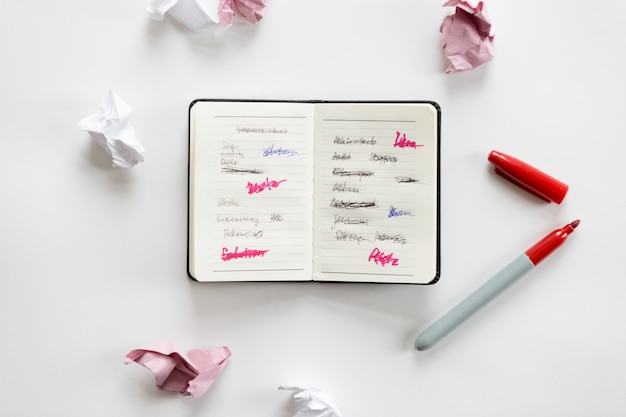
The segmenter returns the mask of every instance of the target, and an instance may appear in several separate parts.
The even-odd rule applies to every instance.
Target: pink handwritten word
[[[398,131],[396,133],[395,143],[394,141],[394,147],[405,148],[415,148],[425,146],[422,144],[415,144],[417,143],[408,139],[407,140],[406,134]]]
[[[236,246],[234,252],[230,252],[227,247],[223,247],[222,252],[221,259],[224,261],[229,261],[233,259],[247,258],[262,257],[270,250],[260,250],[250,249],[246,248],[243,252],[239,252]]]
[[[399,259],[394,257],[393,256],[393,252],[386,254],[378,249],[379,248],[374,248],[369,255],[368,262],[374,261],[378,265],[384,266],[391,263],[391,266],[399,266]]]
[[[278,181],[272,180],[271,182],[267,177],[265,181],[266,182],[252,184],[251,182],[248,182],[246,186],[248,189],[248,194],[260,193],[266,189],[270,190],[278,187],[282,183],[286,181],[285,179]]]

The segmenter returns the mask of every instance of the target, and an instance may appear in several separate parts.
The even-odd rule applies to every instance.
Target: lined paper
[[[430,282],[436,274],[437,207],[437,134],[431,107],[425,106],[354,104],[324,104],[316,108],[314,231],[315,280],[395,282]]]
[[[311,279],[312,225],[312,107],[304,104],[229,102],[199,102],[194,105],[195,147],[191,149],[196,161],[190,168],[194,171],[192,224],[194,233],[189,239],[193,244],[193,274],[218,280],[288,280]]]

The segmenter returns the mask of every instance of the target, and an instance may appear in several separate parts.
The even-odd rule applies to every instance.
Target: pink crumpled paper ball
[[[218,13],[220,24],[225,26],[231,24],[233,16],[236,16],[253,24],[258,23],[263,17],[263,13],[265,6],[265,0],[220,0],[218,8]]]
[[[442,35],[442,45],[445,55],[450,63],[444,72],[449,73],[470,70],[492,59],[494,54],[494,37],[491,33],[491,23],[482,0],[474,7],[466,1],[460,0],[449,0],[442,6],[447,7],[456,7],[455,13],[444,18],[440,27]]]
[[[145,367],[154,373],[157,387],[162,390],[178,392],[185,396],[199,397],[205,394],[222,371],[231,354],[230,350],[225,346],[213,348],[206,350],[194,349],[184,353],[176,352],[171,344],[163,344],[152,348],[131,350],[125,357],[125,364],[133,362]]]

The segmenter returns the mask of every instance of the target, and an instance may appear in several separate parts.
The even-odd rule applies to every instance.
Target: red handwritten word
[[[246,248],[243,252],[239,252],[236,246],[234,252],[230,252],[227,247],[223,247],[222,252],[221,259],[224,261],[229,261],[233,259],[248,258],[258,257],[262,257],[270,250],[260,250],[250,249]]]
[[[405,133],[401,134],[398,130],[396,133],[395,143],[394,141],[394,147],[405,148],[415,148],[425,146],[422,144],[415,144],[417,143],[408,139],[407,138]]]
[[[248,194],[260,193],[266,189],[270,190],[278,187],[282,183],[286,181],[286,179],[278,181],[272,180],[271,182],[267,177],[265,181],[266,182],[252,184],[251,182],[248,182],[246,186],[248,189]]]
[[[378,249],[379,248],[374,248],[369,255],[368,262],[374,261],[378,265],[384,266],[391,263],[391,266],[399,266],[399,259],[394,257],[393,256],[393,252],[386,254]]]

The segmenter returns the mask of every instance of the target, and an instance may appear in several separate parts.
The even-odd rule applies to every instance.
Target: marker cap
[[[532,166],[518,159],[504,153],[492,149],[487,159],[495,166],[495,172],[504,178],[545,201],[560,204],[564,198],[569,188],[567,185]]]

